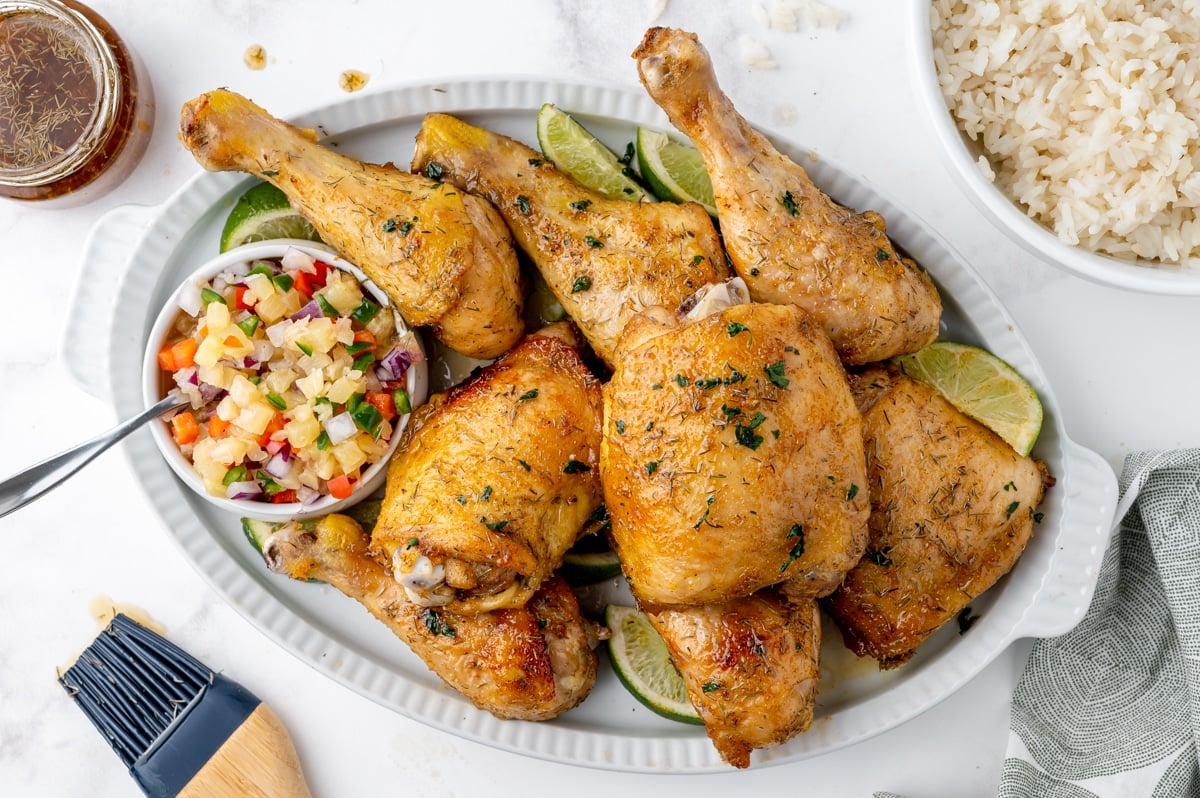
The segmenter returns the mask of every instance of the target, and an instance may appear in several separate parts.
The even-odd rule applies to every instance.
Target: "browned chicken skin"
[[[537,721],[553,718],[582,701],[595,683],[597,668],[594,631],[581,615],[577,600],[568,585],[557,576],[546,582],[524,607],[467,615],[412,605],[388,571],[368,554],[369,538],[351,518],[333,514],[312,522],[290,523],[264,541],[263,553],[271,570],[297,580],[321,580],[360,603],[412,649],[434,673],[480,708],[501,718]]]
[[[705,284],[723,281],[729,274],[719,239],[707,213],[698,204],[638,203],[610,200],[575,183],[536,151],[512,139],[474,126],[446,114],[428,114],[417,137],[413,168],[419,170],[435,162],[446,178],[465,190],[489,198],[504,217],[522,249],[530,256],[564,309],[578,325],[598,355],[612,365],[617,340],[627,321],[643,308],[660,305],[674,307]]]
[[[1041,463],[1021,456],[990,430],[958,411],[933,389],[910,378],[893,366],[874,366],[850,379],[863,414],[872,506],[869,551],[823,605],[841,629],[847,646],[857,654],[874,656],[885,669],[904,663],[922,641],[1010,570],[1029,539],[1047,478]]]
[[[821,634],[819,614],[815,600],[807,599],[792,603],[770,589],[745,598],[712,605],[647,612],[649,619],[663,638],[686,685],[689,699],[704,721],[708,735],[725,761],[739,768],[748,767],[752,750],[782,743],[807,729],[812,722],[818,677]]]
[[[561,322],[529,336],[497,362],[415,410],[389,468],[383,508],[373,534],[373,549],[389,562],[413,601],[429,606],[451,606],[460,613],[522,606],[556,568],[601,500],[598,466],[602,401],[599,384],[579,357],[573,331]]]
[[[634,594],[642,602],[664,605],[706,604],[748,595],[768,585],[786,581],[793,596],[822,596],[833,590],[862,554],[866,542],[868,506],[861,422],[842,368],[826,336],[804,311],[792,305],[736,304],[723,308],[698,306],[710,314],[690,319],[656,308],[635,317],[625,332],[612,381],[606,383],[601,473],[616,548]]]
[[[804,169],[787,158],[741,117],[718,85],[709,56],[693,33],[657,27],[650,29],[634,54],[642,83],[678,129],[695,143],[711,176],[723,239],[734,269],[745,279],[756,302],[799,304],[819,319],[846,364],[863,364],[914,351],[934,341],[937,335],[942,303],[930,277],[911,260],[900,255],[888,239],[883,218],[875,212],[856,213],[835,203],[812,183]]]
[[[509,349],[524,331],[518,263],[506,225],[487,202],[450,186],[388,166],[358,162],[315,143],[315,134],[284,123],[240,95],[219,89],[188,102],[182,109],[180,137],[202,166],[212,171],[241,170],[277,185],[330,246],[359,267],[389,295],[405,319],[414,325],[431,326],[440,340],[459,353],[478,358],[494,358]]]

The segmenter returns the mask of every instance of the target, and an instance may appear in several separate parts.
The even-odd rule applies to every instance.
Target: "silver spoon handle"
[[[139,414],[123,422],[109,431],[26,469],[0,483],[0,518],[26,505],[60,484],[124,437],[148,421],[186,403],[186,399],[176,394],[168,396]]]

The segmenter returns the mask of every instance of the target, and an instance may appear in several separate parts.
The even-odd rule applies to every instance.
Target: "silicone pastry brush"
[[[58,680],[109,743],[147,796],[158,798],[310,798],[292,741],[276,715],[247,689],[215,672],[159,635],[120,613]]]

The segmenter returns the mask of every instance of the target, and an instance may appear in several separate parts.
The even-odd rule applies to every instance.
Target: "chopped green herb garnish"
[[[1039,523],[1039,524],[1043,521],[1044,517],[1044,513],[1040,512],[1035,512],[1032,517],[1035,523]]]
[[[730,407],[722,403],[721,410],[726,417],[726,421],[730,420],[741,413],[741,408],[737,407]]]
[[[673,380],[681,387],[687,387],[689,384],[689,379],[681,374],[677,374]]]
[[[267,393],[266,398],[270,403],[278,409],[283,410],[287,408],[287,404],[285,399],[277,393]]]
[[[703,684],[701,688],[703,693],[708,693],[713,692],[720,689],[720,685],[718,683],[709,681]]]
[[[750,274],[752,277],[756,277],[760,275],[760,271],[757,267],[750,269]]]
[[[492,487],[490,485],[485,487],[483,491],[480,495],[480,501],[485,502],[489,502],[493,491]]]
[[[756,450],[764,440],[762,436],[756,433],[755,429],[765,420],[765,416],[761,413],[756,413],[749,424],[735,424],[735,437],[738,443],[752,450]]]
[[[718,386],[722,384],[722,378],[706,378],[704,379],[697,379],[694,383],[696,387],[703,389],[710,389]]]
[[[773,429],[771,432],[773,436],[775,439],[779,439],[781,432],[779,429]]]
[[[582,275],[574,279],[571,290],[571,294],[574,294],[589,290],[592,286],[592,281],[589,275]]]
[[[744,381],[746,377],[744,374],[731,366],[727,366],[733,373],[727,377],[723,381],[725,385],[729,385]]]
[[[888,253],[884,250],[880,248],[881,249],[877,249],[876,256],[878,260],[883,261],[887,261],[890,257]]]
[[[692,258],[691,264],[693,267],[697,266],[705,260],[705,256],[701,255],[697,255]]]
[[[467,498],[462,495],[456,496],[456,501],[461,505],[465,506],[467,502]]]
[[[351,318],[364,325],[371,321],[380,311],[380,306],[366,297],[364,297],[358,308],[351,313]]]
[[[261,170],[260,175],[267,177],[275,177],[279,175],[278,170]]]
[[[783,206],[792,217],[799,217],[799,209],[795,200],[790,191],[786,191],[781,200]]]
[[[438,612],[432,609],[426,609],[421,612],[420,618],[428,630],[432,634],[454,638],[456,635],[454,628],[444,621]]]
[[[540,166],[544,163],[543,159],[537,158],[529,158],[528,161],[529,165],[536,167]]]
[[[531,211],[531,208],[528,197],[524,195],[518,195],[514,203],[522,215],[529,215]]]
[[[406,549],[410,549],[416,547],[419,543],[419,539],[416,537],[411,537],[407,543]]]
[[[662,385],[661,383],[655,383],[651,385],[652,390],[661,390],[663,386]]]
[[[539,394],[539,389],[534,388],[524,393],[518,398],[518,402],[528,401],[537,398]]]
[[[1006,509],[1006,519],[1011,517],[1018,507],[1020,503],[1016,501],[1010,503]]]
[[[855,484],[851,484],[851,485],[847,492],[846,496],[846,500],[849,501],[853,500],[858,493],[859,487]]]
[[[531,470],[531,468],[529,464],[523,460],[518,459],[518,464],[527,472]]]
[[[645,469],[648,475],[653,475],[658,469],[659,465],[659,461],[650,461],[646,463]]]
[[[414,221],[404,220],[399,226],[398,229],[401,235],[407,235],[411,230],[414,226]],[[414,216],[414,220],[417,218]]]
[[[202,302],[205,307],[214,302],[219,303],[223,305],[227,304],[223,296],[218,292],[208,288],[203,288],[201,291],[201,296]]]
[[[425,166],[424,173],[429,179],[440,182],[444,173],[444,168],[436,162],[432,161]]]
[[[592,201],[587,199],[583,199],[569,203],[569,207],[577,211],[584,212],[592,203]]]
[[[590,466],[584,462],[572,459],[567,462],[563,469],[563,473],[568,474],[575,474],[590,471]]]
[[[1003,490],[1008,491],[1016,491],[1016,486],[1014,482],[1010,481],[1003,486]]]
[[[625,429],[625,422],[622,420],[615,420],[615,427],[619,435],[624,435]]]
[[[388,233],[393,232],[397,229],[398,221],[394,218],[388,218],[382,225],[382,231]]]
[[[787,537],[788,540],[795,539],[796,541],[789,552],[788,558],[780,569],[781,574],[797,559],[803,555],[805,548],[805,544],[803,528],[798,524],[793,524],[789,530]]]
[[[785,388],[789,385],[790,380],[784,376],[785,368],[785,360],[780,360],[776,362],[764,367],[764,371],[772,383],[778,387]]]
[[[590,236],[585,236],[585,240],[588,245],[593,248],[602,248],[605,246],[604,242],[594,237],[589,235]]]
[[[698,529],[708,518],[711,508],[711,507],[715,500],[715,496],[711,495],[706,499],[706,508],[700,519],[694,524],[693,528]]]
[[[504,520],[493,522],[488,522],[485,517],[481,517],[479,521],[492,531],[501,531],[510,523],[506,520]]]
[[[748,330],[749,329],[746,325],[739,322],[730,322],[727,327],[727,332],[730,337],[734,337],[740,333]]]

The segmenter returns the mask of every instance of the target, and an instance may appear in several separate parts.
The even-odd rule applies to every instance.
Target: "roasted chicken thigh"
[[[642,83],[680,131],[695,143],[711,176],[723,239],[734,269],[747,281],[752,298],[763,303],[797,303],[818,320],[847,364],[863,364],[914,351],[932,342],[937,337],[941,308],[940,298],[928,274],[894,248],[887,235],[883,217],[872,211],[860,214],[837,204],[814,185],[803,168],[782,154],[741,116],[718,85],[709,56],[694,34],[674,29],[652,27],[634,53]]]
[[[522,606],[562,562],[562,558],[601,501],[598,467],[602,405],[600,386],[578,354],[576,336],[566,323],[557,323],[527,337],[503,358],[446,392],[437,394],[413,413],[389,469],[382,511],[373,533],[373,549],[387,560],[411,601],[426,606],[451,606],[460,613]]]
[[[785,581],[792,596],[822,596],[833,590],[865,550],[868,507],[861,421],[841,365],[827,337],[805,312],[794,305],[737,304],[739,290],[721,284],[702,291],[694,307],[679,314],[661,308],[648,310],[631,321],[622,340],[614,376],[604,387],[604,433],[601,454],[602,481],[616,549],[635,596],[643,603],[662,605],[707,604],[744,596]]]
[[[242,96],[223,89],[205,94],[183,105],[180,137],[200,164],[211,171],[241,170],[277,185],[330,246],[361,269],[387,293],[409,324],[429,326],[448,347],[474,358],[493,358],[508,350],[524,332],[518,263],[506,225],[487,202],[451,186],[386,165],[372,165],[348,158],[316,143],[314,131],[298,129],[274,117]]]
[[[529,255],[554,294],[600,357],[612,365],[618,337],[630,318],[644,308],[659,305],[674,307],[705,284],[719,282],[729,276],[719,238],[707,213],[699,204],[641,203],[610,200],[575,183],[536,151],[516,141],[444,114],[428,114],[417,137],[413,169],[433,169],[462,189],[489,198],[504,217],[522,250]]]
[[[897,367],[880,365],[851,377],[854,393],[863,414],[871,500],[870,539],[867,553],[823,605],[842,631],[847,646],[857,654],[874,656],[885,669],[904,663],[920,643],[1011,569],[1030,538],[1048,477],[1041,463],[1020,455],[993,432],[956,409],[935,390],[906,376]]]
[[[771,589],[743,598],[706,606],[665,609],[646,613],[663,639],[686,685],[689,699],[698,712],[715,747],[725,761],[739,768],[748,767],[752,750],[783,743],[811,726],[819,673],[820,620],[816,602],[808,598],[792,603]]]
[[[271,570],[298,580],[320,580],[360,603],[414,651],[432,671],[478,707],[499,717],[534,721],[551,719],[582,701],[595,683],[597,667],[595,630],[581,615],[577,600],[568,585],[557,576],[545,582],[524,607],[484,613],[461,614],[445,609],[425,608],[410,602],[386,568],[368,554],[369,537],[352,518],[335,514],[310,522],[292,522],[264,540],[263,554]]]

